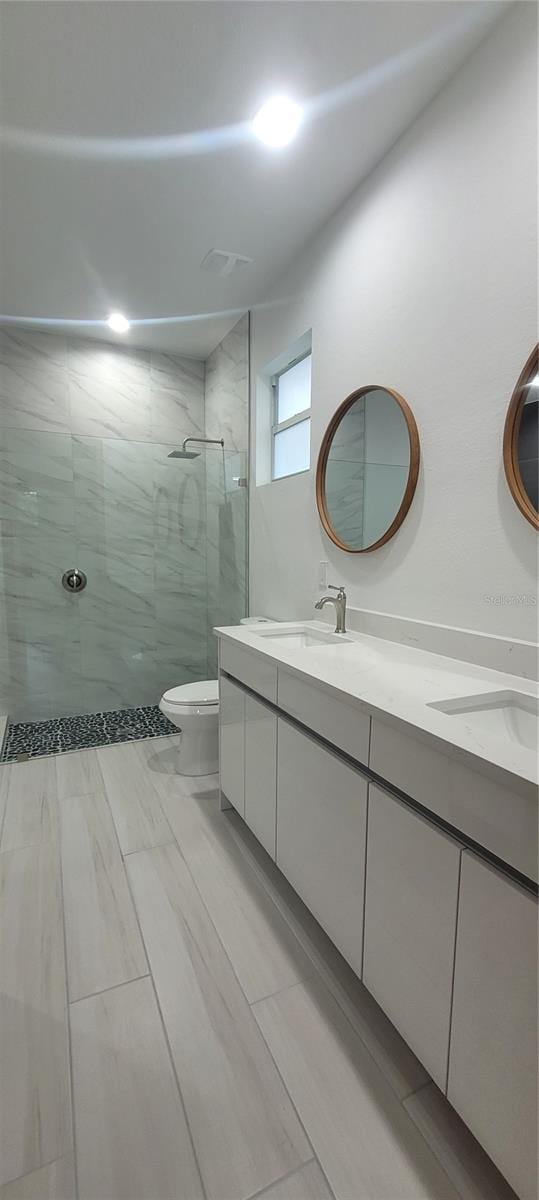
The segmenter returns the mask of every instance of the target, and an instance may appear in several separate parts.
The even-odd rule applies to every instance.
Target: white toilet
[[[187,684],[166,691],[160,700],[159,707],[166,717],[180,730],[182,735],[177,766],[177,772],[182,775],[195,776],[217,773],[218,769],[218,717],[219,713],[218,682],[216,679]]]

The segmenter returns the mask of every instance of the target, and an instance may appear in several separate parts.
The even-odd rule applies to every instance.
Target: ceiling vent
[[[252,263],[253,259],[235,252],[225,250],[211,249],[206,255],[201,263],[201,268],[212,273],[223,277],[227,277],[248,265]]]

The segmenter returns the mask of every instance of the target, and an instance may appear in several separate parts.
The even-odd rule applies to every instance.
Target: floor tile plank
[[[49,843],[0,854],[0,975],[2,982],[0,1001],[0,1077],[3,1095],[8,1099],[3,1106],[0,1127],[0,1183],[5,1183],[63,1156],[70,1148],[71,1131],[63,928],[58,849]]]
[[[272,1186],[264,1192],[260,1200],[332,1200],[332,1195],[321,1170],[317,1162],[313,1161],[304,1166],[298,1171]]]
[[[69,796],[79,796],[84,794],[103,791],[103,781],[96,751],[95,749],[65,753],[55,756],[57,779],[58,798],[61,800]]]
[[[72,1160],[68,1158],[61,1158],[0,1188],[0,1200],[76,1200],[75,1181]]]
[[[140,761],[134,751],[134,743],[126,743],[118,746],[101,748],[97,753],[106,793],[111,809],[121,848],[123,854],[172,842],[173,836],[162,810],[158,794],[149,775],[140,770]]]
[[[427,1072],[357,976],[327,936],[313,916],[234,810],[228,810],[221,815],[238,847],[270,897],[272,903],[289,924],[315,969],[335,998],[400,1099],[412,1093],[429,1081]]]
[[[5,812],[0,850],[8,851],[45,842],[57,841],[58,832],[57,825],[56,777],[54,757],[45,757],[21,763],[3,764],[0,768],[0,794],[4,794]]]
[[[172,1069],[150,980],[143,979],[77,1002],[71,1008],[75,1122],[80,1200],[202,1200],[202,1190],[183,1109]]]
[[[332,996],[322,984],[317,981],[297,985],[253,1006],[253,1010],[327,1178],[337,1200],[350,1200],[354,1196],[373,1200],[458,1200],[458,1194],[360,1040],[354,1033]]]
[[[313,967],[295,936],[231,836],[228,823],[218,808],[217,777],[190,779],[168,774],[166,768],[175,762],[169,749],[152,753],[152,745],[139,743],[137,750],[157,782],[166,816],[249,1002],[257,1000],[303,979],[312,973]]]
[[[462,1200],[518,1200],[515,1193],[435,1084],[431,1083],[403,1102],[405,1108],[453,1182]]]
[[[177,846],[165,846],[127,858],[127,869],[205,1186],[209,1200],[242,1200],[312,1158],[312,1152],[202,901]]]
[[[148,968],[109,806],[103,795],[96,793],[64,799],[60,805],[61,851],[63,881],[69,996],[72,1001],[138,977],[147,973]]]

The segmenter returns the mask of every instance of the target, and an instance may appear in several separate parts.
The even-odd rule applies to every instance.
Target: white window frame
[[[299,363],[312,355],[312,349],[310,348],[292,360],[284,367],[273,375],[271,379],[272,398],[271,437],[271,482],[277,482],[281,479],[290,477],[310,470],[310,466],[299,471],[292,472],[286,475],[275,476],[274,452],[275,446],[275,436],[282,431],[311,418],[311,406],[283,421],[278,422],[278,391],[280,378]]]

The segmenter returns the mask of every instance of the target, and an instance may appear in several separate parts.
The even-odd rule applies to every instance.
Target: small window
[[[310,464],[311,352],[289,365],[272,378],[273,400],[272,437],[272,479],[276,480],[289,475],[309,470]]]

